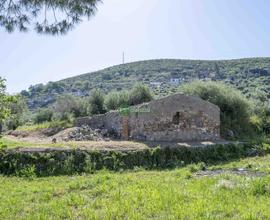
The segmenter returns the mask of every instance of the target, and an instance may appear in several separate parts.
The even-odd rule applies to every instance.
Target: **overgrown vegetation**
[[[11,110],[10,105],[16,101],[16,98],[7,94],[6,91],[5,79],[4,79],[0,77],[0,125],[2,121],[2,120],[6,119],[11,113]]]
[[[100,90],[94,90],[90,95],[90,96],[88,100],[89,105],[88,110],[89,115],[102,114],[104,114],[106,111],[104,105],[104,96],[101,92]]]
[[[251,104],[245,97],[241,92],[231,87],[219,82],[212,82],[194,81],[194,82],[182,85],[180,88],[180,91],[186,94],[197,96],[203,99],[219,106],[221,113],[221,132],[223,136],[227,136],[228,129],[234,132],[239,135],[247,134],[249,135],[251,131],[250,122],[250,118],[252,113]]]
[[[62,129],[72,127],[73,124],[67,121],[53,121],[49,122],[45,122],[37,124],[28,124],[20,126],[15,130],[22,131],[36,131],[44,129],[52,128],[57,129],[57,128]]]
[[[248,143],[250,144],[240,144],[218,145],[206,147],[194,148],[183,147],[175,148],[159,148],[124,152],[110,151],[106,152],[96,151],[86,151],[78,149],[70,150],[61,150],[53,151],[48,153],[44,152],[40,153],[36,152],[30,153],[26,153],[10,150],[4,150],[0,152],[0,173],[8,175],[13,175],[31,167],[36,176],[41,176],[56,175],[85,173],[103,169],[115,170],[116,171],[123,169],[133,169],[136,167],[141,167],[145,169],[156,169],[173,168],[192,163],[203,162],[208,164],[250,156],[263,155],[270,152],[269,145],[255,144]]]
[[[257,140],[251,143],[243,143],[193,148],[188,147],[147,149],[135,151],[85,151],[80,149],[25,152],[10,148],[18,146],[17,142],[5,139],[0,145],[0,180],[1,184],[0,193],[0,219],[28,218],[35,219],[61,219],[65,218],[78,219],[121,219],[125,218],[134,219],[156,218],[173,219],[267,219],[270,215],[269,204],[269,161],[270,145]],[[14,122],[18,130],[31,131],[42,129],[72,126],[72,122],[74,118],[86,115],[97,114],[127,105],[136,104],[151,100],[153,96],[148,88],[142,85],[138,85],[131,91],[115,91],[105,97],[101,90],[92,92],[88,98],[76,98],[70,95],[58,97],[54,105],[36,110],[25,125],[25,119],[29,117],[29,111],[25,107],[25,102],[8,103],[5,117]],[[187,93],[197,95],[220,106],[222,113],[222,131],[233,130],[236,134],[245,133],[250,136],[250,129],[256,130],[258,140],[264,134],[269,134],[269,117],[268,98],[265,93],[254,93],[248,100],[238,91],[223,84],[212,82],[194,82],[181,88]],[[254,172],[254,176],[235,175],[231,172],[224,174],[201,177],[194,175],[199,171],[213,171],[222,169],[235,170],[239,168]],[[49,146],[60,147],[60,143]],[[32,147],[28,144],[20,147]],[[119,171],[115,173],[103,170]],[[242,159],[246,157],[254,157],[251,159]]]
[[[35,111],[30,112],[25,100],[21,95],[17,97],[18,100],[9,104],[7,108],[10,112],[9,117],[5,119],[4,124],[5,128],[11,130],[19,129],[30,130],[44,128],[52,128],[53,125],[58,127],[65,122],[67,124],[72,124],[76,118],[80,117],[91,116],[97,114],[103,114],[110,110],[115,110],[121,107],[127,107],[131,105],[138,104],[149,101],[153,99],[152,93],[148,87],[142,84],[136,84],[131,91],[111,92],[105,96],[100,90],[94,90],[90,92],[90,96],[82,98],[69,94],[62,95],[57,98],[52,106],[40,108]]]
[[[116,92],[114,91],[109,93],[106,97],[105,101],[105,105],[107,110],[115,110],[117,109],[135,105],[139,104],[153,100],[153,95],[151,91],[148,86],[141,84],[135,84],[131,91],[124,91]]]
[[[10,111],[10,113],[6,119],[4,120],[4,124],[7,129],[10,130],[14,130],[19,126],[21,126],[25,124],[29,121],[31,120],[32,115],[28,108],[27,103],[25,98],[20,95],[18,95],[17,97],[16,95],[16,100],[9,103],[8,107]]]
[[[129,95],[129,103],[132,107],[132,105],[136,105],[142,103],[151,101],[153,98],[153,97],[150,90],[147,86],[141,84],[137,84],[131,91]]]
[[[10,106],[11,114],[9,118],[5,120],[5,124],[8,129],[16,129],[19,125],[19,129],[30,130],[48,125],[52,126],[65,121],[72,126],[74,119],[79,117],[90,116],[97,114],[102,114],[108,111],[130,106],[151,101],[153,97],[152,91],[146,85],[140,84],[135,84],[132,90],[113,91],[104,96],[101,90],[92,90],[89,97],[82,98],[76,97],[70,94],[59,96],[54,104],[47,108],[40,108],[31,115],[23,98]],[[220,107],[221,113],[221,133],[223,137],[237,139],[242,138],[246,138],[250,139],[269,134],[270,130],[270,114],[268,96],[264,93],[258,92],[248,99],[238,90],[221,82],[209,81],[195,81],[181,85],[178,90],[187,94],[198,96],[205,100],[215,104]]]

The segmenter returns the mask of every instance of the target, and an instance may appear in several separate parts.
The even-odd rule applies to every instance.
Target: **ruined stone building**
[[[216,140],[220,138],[220,110],[218,106],[203,100],[198,97],[183,95],[185,94],[176,94],[166,97],[126,109],[123,109],[119,111],[112,111],[102,115],[94,116],[90,118],[82,118],[77,121],[79,126],[85,124],[94,129],[106,129],[110,132],[117,134],[121,139],[129,139],[145,141],[191,141],[212,140]]]

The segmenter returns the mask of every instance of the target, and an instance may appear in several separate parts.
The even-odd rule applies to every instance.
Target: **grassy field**
[[[270,178],[267,174],[270,170],[270,155],[263,157],[258,157],[245,159],[215,166],[207,167],[206,170],[222,169],[245,168],[254,171],[267,172],[262,176],[258,177],[254,175],[243,176],[231,173],[209,176],[195,176],[196,172],[206,166],[202,165],[191,165],[173,170],[153,171],[147,171],[143,170],[119,172],[100,171],[90,175],[37,178],[0,177],[0,219],[270,219]]]
[[[8,148],[12,148],[25,147],[29,148],[34,147],[64,147],[66,146],[65,143],[48,143],[50,144],[44,143],[34,143],[26,141],[20,141],[13,139],[8,138],[6,137],[2,137],[4,138],[0,138],[0,142]],[[72,145],[72,143],[69,144]]]
[[[72,124],[68,122],[64,121],[54,121],[52,122],[44,122],[40,124],[35,124],[19,126],[16,130],[19,131],[30,131],[28,132],[38,131],[43,129],[54,128],[67,128],[72,127]]]

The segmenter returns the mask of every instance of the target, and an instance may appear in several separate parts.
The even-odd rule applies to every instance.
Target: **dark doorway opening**
[[[173,117],[172,122],[172,123],[176,125],[178,125],[180,122],[180,113],[178,112],[177,111]]]

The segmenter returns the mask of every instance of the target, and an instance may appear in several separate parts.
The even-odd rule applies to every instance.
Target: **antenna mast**
[[[125,61],[125,53],[123,51],[122,58],[122,62],[124,65]]]

